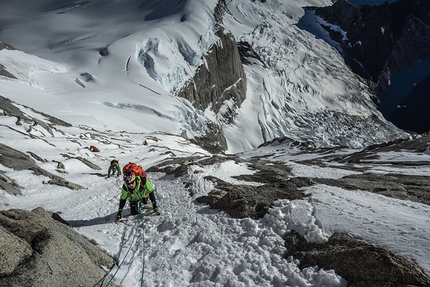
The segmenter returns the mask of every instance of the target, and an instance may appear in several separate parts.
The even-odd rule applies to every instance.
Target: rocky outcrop
[[[0,76],[8,77],[9,78],[16,79],[16,77],[14,75],[7,71],[5,67],[4,66],[0,64]],[[0,41],[0,51],[4,49],[11,50],[15,50],[15,48],[5,43]]]
[[[0,211],[0,286],[17,287],[28,286],[37,287],[92,286],[105,276],[105,272],[101,267],[109,267],[113,265],[114,259],[104,253],[92,243],[64,223],[53,218],[61,219],[58,214],[52,214],[40,208],[30,211],[14,209]]]
[[[36,113],[41,115],[47,119],[47,122],[44,122],[36,118],[34,118],[22,112],[22,110],[16,106],[16,104],[8,98],[6,98],[0,95],[0,105],[2,112],[0,115],[15,117],[17,118],[16,124],[20,124],[23,122],[33,125],[39,125],[46,129],[52,136],[53,134],[52,129],[55,129],[54,125],[68,127],[73,126],[69,123],[47,114],[42,112],[37,111],[27,106],[21,106]]]
[[[298,199],[302,199],[306,197],[304,193],[300,188],[314,184],[310,179],[299,177],[291,178],[290,169],[280,162],[268,166],[264,162],[257,160],[252,162],[248,162],[248,166],[256,170],[255,174],[247,176],[237,176],[236,179],[251,182],[258,182],[263,184],[257,188],[255,186],[243,184],[231,184],[214,177],[207,177],[206,179],[214,183],[215,187],[208,195],[197,198],[197,202],[208,204],[213,208],[223,210],[231,216],[235,218],[245,218],[249,217],[254,219],[261,218],[266,214],[269,208],[275,200],[284,199],[293,200]]]
[[[231,34],[225,34],[223,30],[219,30],[217,34],[220,40],[209,51],[204,60],[205,64],[201,65],[196,71],[194,77],[187,82],[182,89],[177,92],[176,95],[185,98],[191,102],[195,108],[203,111],[209,108],[217,115],[218,123],[212,123],[210,128],[205,136],[194,139],[199,142],[207,142],[218,143],[219,151],[227,149],[226,141],[219,126],[220,123],[230,124],[234,122],[236,111],[240,106],[246,97],[246,79],[236,42]],[[214,146],[209,149],[213,151]]]
[[[288,251],[286,257],[290,256],[300,261],[299,266],[301,268],[316,266],[329,270],[333,269],[341,276],[348,281],[348,287],[386,287],[384,286],[397,287],[430,286],[430,279],[422,270],[418,265],[406,257],[397,255],[383,248],[369,244],[362,240],[353,238],[347,235],[341,234],[333,234],[326,243],[321,244],[308,242],[301,236],[295,232],[291,232],[284,236],[285,244]]]
[[[6,49],[7,50],[15,50],[17,49],[12,46],[6,43],[0,41],[0,50]]]
[[[6,145],[0,143],[0,164],[9,168],[16,170],[30,170],[36,175],[42,175],[51,179],[45,183],[52,184],[66,187],[73,190],[77,190],[84,189],[84,187],[80,185],[70,182],[45,170],[37,165],[35,161],[25,154]],[[15,183],[12,179],[7,178],[3,179],[0,175],[0,188],[4,189],[7,192],[13,194],[21,194],[20,190],[20,186]]]
[[[246,96],[246,79],[236,42],[231,34],[226,34],[220,29],[217,34],[219,41],[213,46],[205,57],[205,63],[198,68],[194,76],[181,90],[176,94],[187,99],[197,108],[204,111],[208,106],[216,114],[221,113],[220,118],[227,122],[233,121],[235,115],[234,110],[241,105]],[[227,101],[233,102],[228,105]],[[221,110],[224,105],[225,109]]]
[[[211,123],[206,135],[196,138],[195,141],[199,142],[214,143],[206,148],[214,152],[228,149],[226,141],[221,131],[220,124],[232,124],[236,115],[236,110],[239,108],[246,97],[246,76],[243,68],[238,46],[232,34],[227,32],[219,25],[217,28],[216,36],[220,39],[209,50],[204,57],[204,63],[198,67],[192,79],[188,80],[181,89],[174,94],[189,100],[195,108],[204,111],[208,108],[217,115],[217,123]],[[220,1],[215,11],[215,18],[220,25],[222,21],[222,16],[226,8],[224,1]]]
[[[362,190],[391,197],[418,202],[430,205],[430,176],[412,175],[402,175],[391,173],[381,174],[366,172],[366,167],[356,164],[365,163],[368,169],[372,169],[372,163],[396,166],[413,166],[426,168],[430,166],[429,162],[380,161],[379,153],[408,151],[421,153],[428,150],[430,135],[424,134],[414,139],[395,141],[372,146],[358,152],[349,154],[335,153],[336,149],[314,149],[311,143],[301,143],[285,138],[278,139],[279,143],[286,143],[299,149],[298,153],[315,154],[319,157],[300,161],[300,164],[323,167],[332,165],[358,172],[338,179],[297,177],[292,174],[290,168],[283,162],[268,162],[261,158],[256,157],[246,161],[247,166],[254,170],[253,174],[231,177],[244,182],[259,182],[259,186],[226,182],[214,176],[208,176],[204,178],[213,183],[214,188],[206,195],[198,197],[196,201],[225,212],[235,218],[262,218],[268,211],[273,202],[279,199],[304,199],[309,196],[303,192],[303,187],[319,184],[340,187],[347,190]],[[393,253],[382,247],[370,244],[362,240],[341,234],[333,234],[326,243],[311,243],[293,231],[285,234],[284,239],[288,252],[285,256],[300,260],[300,268],[315,266],[329,270],[333,269],[338,274],[348,281],[348,286],[359,287],[397,287],[430,286],[430,279],[416,263],[405,257]],[[224,155],[220,156],[214,155],[209,157],[199,156],[184,158],[172,157],[159,165],[150,167],[149,172],[162,172],[179,177],[185,176],[192,169],[195,173],[209,165],[214,165],[226,161],[245,162],[241,157]],[[183,182],[191,196],[196,193],[191,183]],[[277,144],[273,141],[265,145]]]
[[[83,186],[70,182],[61,177],[51,173],[39,166],[36,161],[43,162],[47,161],[33,152],[28,152],[29,155],[4,144],[0,143],[0,164],[14,170],[31,170],[34,175],[42,175],[50,179],[44,183],[57,185],[66,187],[73,190],[85,189]],[[2,111],[1,116],[11,117],[16,118],[15,125],[21,126],[25,123],[28,128],[19,130],[9,126],[7,127],[16,132],[34,139],[35,138],[45,141],[44,137],[39,137],[31,133],[33,126],[40,126],[48,133],[54,136],[54,131],[58,131],[56,127],[61,126],[69,127],[71,124],[43,113],[35,112],[42,115],[48,121],[43,121],[25,114],[14,102],[9,99],[0,96],[0,104]],[[21,194],[21,187],[11,178],[7,176],[4,172],[0,171],[0,188],[11,194],[17,195]],[[73,157],[63,153],[64,158],[76,158],[94,170],[101,170],[100,167],[81,157]]]
[[[321,17],[330,24],[338,26],[344,31],[346,35],[326,24],[321,24],[329,33],[332,39],[339,43],[346,61],[354,72],[373,82],[377,93],[384,91],[388,86],[392,75],[418,63],[422,60],[430,58],[430,0],[399,0],[390,4],[386,2],[380,6],[372,5],[354,5],[344,0],[338,0],[332,6],[326,7],[313,8],[316,14]]]

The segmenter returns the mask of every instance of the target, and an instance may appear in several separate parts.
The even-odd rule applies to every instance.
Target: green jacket
[[[115,165],[110,165],[108,171],[108,175],[106,176],[110,177],[111,171],[113,176],[115,173]],[[120,176],[121,174],[121,170],[119,166],[119,165],[116,166],[117,176]]]
[[[121,194],[120,199],[123,200],[135,201],[140,200],[149,196],[149,195],[154,189],[152,185],[149,181],[149,180],[144,179],[145,183],[143,185],[142,183],[142,179],[138,176],[136,176],[135,181],[136,179],[136,184],[134,189],[129,188],[126,184],[123,185]]]

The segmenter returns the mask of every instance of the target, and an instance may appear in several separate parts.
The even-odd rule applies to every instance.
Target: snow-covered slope
[[[228,6],[232,14],[225,26],[231,28],[237,39],[251,44],[267,67],[245,65],[248,77],[248,98],[238,116],[237,125],[225,128],[230,140],[239,144],[241,140],[234,139],[233,134],[243,139],[252,130],[255,135],[259,130],[261,139],[265,141],[284,135],[304,141],[308,140],[316,142],[318,146],[342,145],[356,147],[392,139],[403,135],[393,125],[387,124],[370,99],[370,94],[363,80],[356,76],[345,64],[340,54],[324,41],[301,29],[296,25],[305,12],[299,6],[306,5],[327,5],[330,1],[315,3],[303,2],[271,1],[267,2],[251,1],[247,6],[241,1],[231,1]],[[249,140],[250,143],[255,145],[255,141]]]
[[[187,100],[174,96],[174,91],[194,74],[211,45],[216,44],[214,11],[217,1],[173,0],[143,1],[138,0],[108,1],[62,1],[61,5],[53,1],[32,2],[7,0],[0,3],[1,26],[0,39],[27,53],[52,61],[35,67],[22,52],[0,50],[1,64],[10,72],[14,72],[16,65],[23,67],[19,81],[1,78],[0,94],[19,102],[23,99],[12,91],[15,85],[30,85],[28,92],[44,100],[32,102],[34,108],[62,119],[104,130],[118,131],[125,121],[129,131],[162,131],[191,138],[207,131],[209,120]],[[404,133],[385,121],[372,103],[365,83],[349,70],[338,53],[323,41],[295,26],[303,13],[303,5],[329,5],[331,1],[251,1],[235,0],[228,2],[223,21],[224,28],[234,34],[236,40],[249,42],[264,62],[245,66],[247,85],[247,98],[236,112],[235,122],[227,125],[221,121],[217,122],[227,138],[228,152],[249,150],[276,137],[288,136],[294,139],[315,142],[318,147],[340,145],[358,147],[403,137]]]
[[[308,198],[293,200],[276,200],[263,219],[255,220],[249,218],[235,219],[220,211],[198,203],[195,199],[214,190],[214,184],[208,177],[239,186],[247,186],[253,190],[266,183],[244,181],[237,176],[249,176],[256,173],[253,164],[256,158],[267,159],[267,166],[284,164],[292,171],[284,181],[305,177],[313,179],[339,179],[345,176],[364,173],[383,174],[427,175],[430,171],[428,154],[408,151],[380,153],[380,157],[367,155],[364,162],[354,164],[356,170],[349,170],[345,163],[324,162],[324,166],[318,165],[318,158],[328,154],[345,158],[355,152],[345,149],[308,153],[302,151],[292,142],[274,143],[253,151],[240,154],[240,158],[222,155],[214,156],[179,136],[157,133],[100,131],[84,125],[69,125],[56,119],[19,104],[1,101],[0,126],[0,181],[17,185],[21,193],[20,197],[1,190],[0,209],[32,209],[41,207],[58,213],[78,232],[88,238],[104,251],[118,260],[118,266],[102,266],[115,277],[113,283],[120,286],[330,286],[346,287],[348,283],[334,271],[314,266],[300,269],[298,260],[283,259],[286,250],[282,236],[293,229],[312,242],[325,242],[333,232],[348,233],[413,259],[428,273],[430,268],[427,258],[430,253],[428,205],[384,196],[361,190],[350,190],[323,184],[302,187]],[[140,220],[131,220],[119,225],[113,223],[118,207],[122,179],[115,177],[106,178],[109,161],[114,158],[119,159],[121,166],[132,160],[147,169],[149,178],[156,188],[156,195],[162,216],[145,216]],[[166,171],[186,168],[183,175],[178,177],[149,169],[168,159],[173,163],[165,165]],[[32,166],[20,164],[24,158],[29,158],[46,173],[40,173]],[[414,165],[402,166],[398,162],[420,162],[420,168]],[[89,145],[96,145],[101,152],[89,152]],[[10,149],[23,153],[10,158]],[[29,93],[25,101],[31,104],[35,100]],[[22,86],[14,91],[24,95],[26,90]],[[174,160],[182,158],[185,165],[174,164]],[[62,177],[68,184],[58,184]],[[127,205],[123,215],[128,215],[129,209]],[[206,165],[200,165],[200,160],[206,160]],[[274,184],[269,184],[269,188],[276,188]],[[227,160],[216,161],[217,157]],[[398,164],[389,165],[390,161]]]
[[[0,5],[0,40],[15,46],[18,50],[0,49],[0,95],[15,102],[11,113],[4,103],[0,108],[0,148],[13,149],[31,159],[45,173],[39,174],[25,166],[14,167],[19,158],[0,164],[0,182],[19,186],[22,196],[13,195],[1,190],[0,209],[20,208],[30,210],[39,206],[58,213],[78,231],[121,262],[120,268],[115,268],[117,285],[125,286],[342,286],[348,284],[334,271],[315,267],[300,269],[297,260],[284,260],[285,249],[282,234],[293,229],[314,242],[324,241],[334,232],[350,233],[413,259],[429,274],[428,206],[417,202],[409,202],[361,191],[352,191],[321,184],[302,189],[310,196],[307,200],[278,200],[262,220],[234,219],[195,200],[207,194],[215,187],[206,177],[215,177],[225,182],[257,187],[262,183],[241,181],[234,177],[256,173],[244,161],[259,157],[288,165],[292,177],[336,179],[352,173],[339,164],[310,166],[299,161],[319,155],[298,152],[297,146],[269,145],[262,149],[249,150],[274,137],[283,136],[315,142],[320,146],[347,145],[355,147],[401,137],[403,133],[384,121],[371,103],[365,84],[348,70],[337,52],[318,39],[295,26],[306,5],[328,5],[330,1],[228,1],[223,25],[240,41],[248,41],[264,62],[244,65],[248,84],[247,98],[238,110],[234,124],[221,126],[229,145],[229,152],[244,151],[237,159],[210,163],[214,156],[186,139],[205,132],[209,121],[205,112],[195,109],[190,102],[174,96],[173,91],[194,75],[210,45],[220,43],[215,35],[216,23],[213,13],[217,0],[181,0],[41,0],[37,1],[1,0]],[[109,161],[117,157],[122,165],[132,160],[148,170],[166,159],[191,158],[183,177],[176,178],[159,171],[148,171],[149,178],[157,189],[157,198],[162,213],[161,217],[145,217],[144,225],[116,225],[112,222],[118,209],[118,198],[122,179],[106,177]],[[413,155],[413,160],[423,162],[419,174],[427,173],[428,154],[404,152],[400,154],[387,153],[387,158],[400,161]],[[364,164],[363,170],[379,173],[417,174],[417,168],[400,166],[371,168]],[[206,158],[209,163],[203,167],[191,161],[195,157]],[[89,145],[96,145],[101,152],[89,152]],[[400,207],[404,216],[396,218]],[[169,170],[183,167],[171,164]],[[359,166],[353,173],[363,173]]]

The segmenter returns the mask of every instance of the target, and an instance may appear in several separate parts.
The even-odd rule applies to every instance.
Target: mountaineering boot
[[[116,216],[116,222],[119,222],[120,221],[122,217],[121,212],[118,212]]]

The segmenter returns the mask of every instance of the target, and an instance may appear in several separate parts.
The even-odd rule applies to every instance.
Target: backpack
[[[122,171],[124,175],[126,171],[131,171],[134,175],[139,176],[142,178],[146,178],[147,177],[146,173],[143,169],[142,166],[136,164],[131,162],[130,162],[124,166],[122,170]]]
[[[119,166],[119,164],[118,160],[114,159],[115,160],[112,160],[110,164],[111,166],[116,165],[114,166]]]

